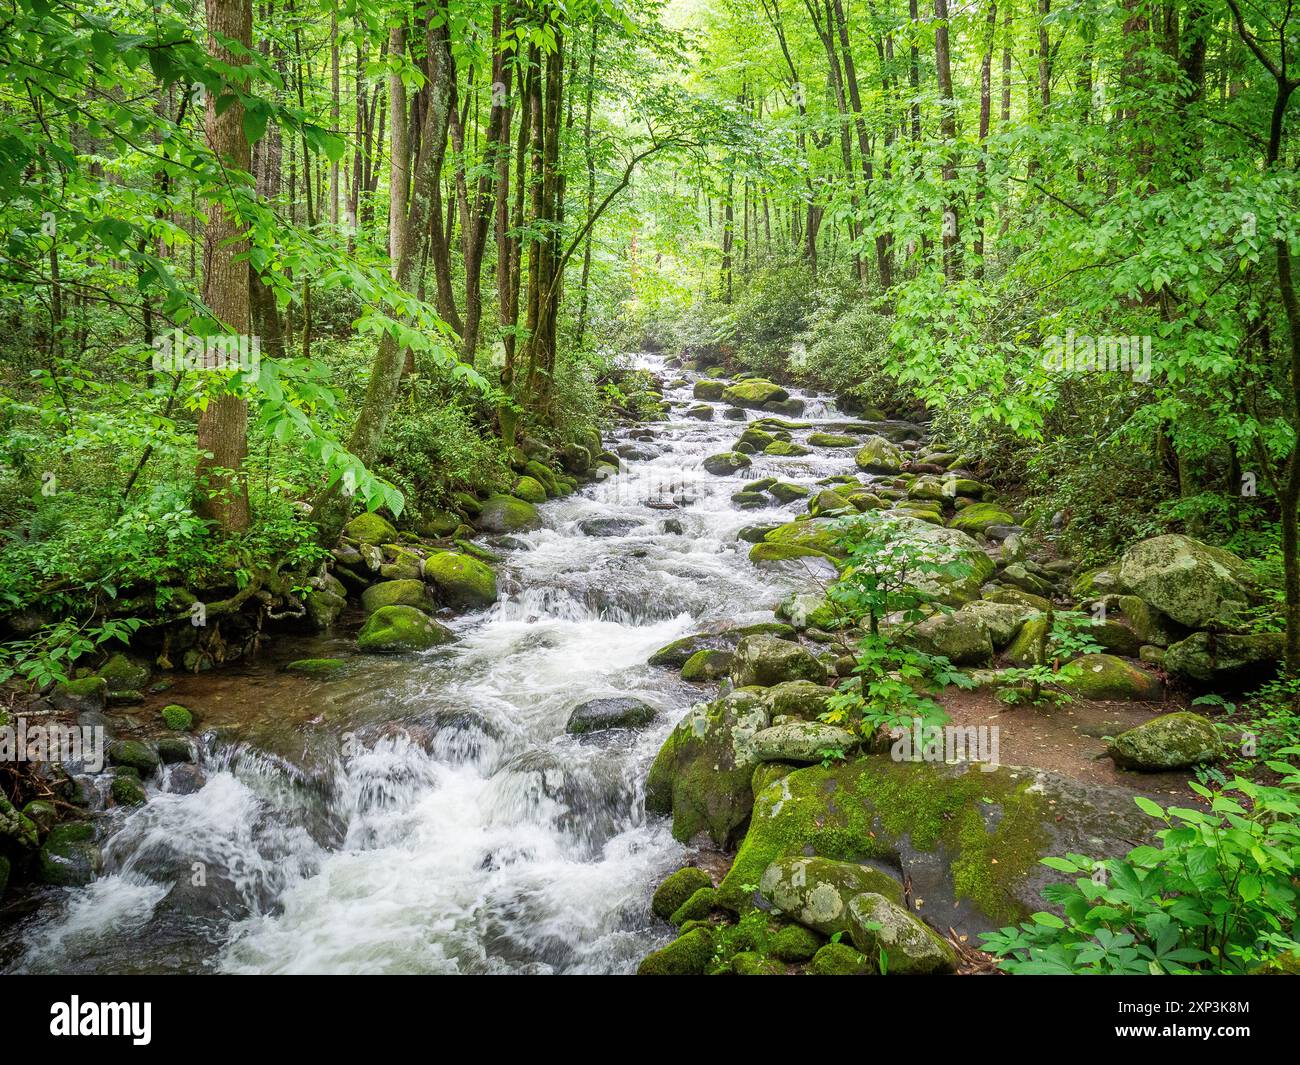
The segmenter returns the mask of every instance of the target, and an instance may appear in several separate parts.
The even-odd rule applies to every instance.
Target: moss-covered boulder
[[[734,661],[734,653],[721,649],[702,649],[690,657],[683,665],[681,671],[682,679],[695,683],[713,682],[730,675]]]
[[[798,457],[810,454],[812,449],[792,441],[780,440],[775,440],[763,449],[764,454],[775,457]]]
[[[714,950],[712,937],[706,928],[696,928],[644,958],[637,971],[637,975],[666,975],[679,976],[704,975],[713,957]]]
[[[880,894],[864,893],[850,900],[851,940],[867,957],[876,958],[880,971],[892,975],[917,975],[951,973],[956,970],[956,956],[954,948],[922,921],[897,903]]]
[[[653,721],[657,713],[655,708],[639,699],[631,697],[604,697],[585,701],[573,709],[566,725],[566,731],[571,734],[584,734],[613,729],[631,729],[644,727]]]
[[[440,602],[456,609],[478,609],[490,606],[496,602],[498,592],[496,576],[492,568],[476,558],[457,552],[438,552],[426,558],[423,569],[423,578],[432,585]]]
[[[1109,567],[1099,567],[1088,570],[1076,577],[1071,587],[1072,593],[1077,600],[1086,600],[1117,592],[1121,589],[1118,574],[1118,565]]]
[[[681,928],[687,921],[697,921],[706,919],[714,908],[715,889],[711,885],[700,888],[695,892],[679,907],[669,916],[669,923]]]
[[[753,738],[754,754],[760,761],[805,764],[817,763],[837,754],[845,755],[856,749],[859,739],[852,733],[837,726],[817,721],[790,721],[760,730]]]
[[[1198,714],[1184,711],[1162,715],[1115,736],[1107,751],[1116,764],[1124,768],[1142,771],[1159,771],[1186,768],[1216,760],[1222,750],[1216,727],[1210,720]]]
[[[721,400],[727,387],[727,382],[719,380],[703,379],[696,382],[693,387],[693,398],[711,401]]]
[[[1242,623],[1242,612],[1257,599],[1254,578],[1245,563],[1233,553],[1181,535],[1170,534],[1143,541],[1129,548],[1121,558],[1119,579],[1124,591],[1137,596],[1178,623],[1193,629],[1232,629]]]
[[[732,650],[746,636],[756,634],[766,634],[784,638],[794,638],[795,630],[789,625],[776,622],[764,622],[716,632],[692,634],[675,640],[656,651],[647,661],[650,665],[680,668],[698,651],[706,649]]]
[[[1170,674],[1201,685],[1234,686],[1241,684],[1255,684],[1276,672],[1284,653],[1284,635],[1280,633],[1267,633],[1244,635],[1214,634],[1200,632],[1169,646],[1163,656],[1163,666]]]
[[[877,435],[866,439],[854,458],[858,468],[868,473],[887,474],[900,472],[903,464],[903,453],[899,447],[885,437]]]
[[[357,637],[358,650],[368,653],[399,653],[425,650],[455,639],[454,634],[417,608],[404,605],[382,606],[368,617]]]
[[[147,802],[147,794],[143,785],[139,778],[133,775],[119,775],[114,778],[110,787],[110,793],[115,804],[131,807],[143,805]]]
[[[361,543],[376,546],[396,541],[398,537],[397,531],[393,525],[377,513],[367,512],[353,518],[344,526],[344,535]]]
[[[987,664],[991,660],[994,650],[991,634],[984,620],[979,614],[963,610],[937,614],[919,623],[913,628],[909,638],[914,645],[927,653],[944,657],[957,666],[979,666]]]
[[[814,519],[788,522],[767,533],[764,542],[751,551],[751,559],[756,560],[757,549],[769,545],[788,553],[790,557],[818,557],[832,559],[846,558],[846,551],[838,541],[829,519]]]
[[[131,660],[124,653],[118,652],[113,655],[95,672],[106,681],[109,698],[127,695],[139,695],[147,686],[150,680],[151,672],[148,666]]]
[[[975,616],[982,622],[988,631],[995,651],[1005,648],[1016,636],[1027,618],[1034,612],[1030,609],[1012,604],[998,603],[986,600],[977,600],[967,604],[961,608],[961,613]]]
[[[107,683],[102,677],[93,676],[56,683],[49,700],[56,709],[77,713],[103,710],[107,703],[108,691]]]
[[[1004,650],[1005,657],[1017,666],[1029,666],[1037,664],[1043,639],[1049,630],[1046,615],[1034,614],[1024,621],[1013,639]],[[1043,649],[1046,659],[1050,660],[1052,647],[1048,643]]]
[[[780,683],[769,687],[764,694],[765,703],[773,720],[782,717],[796,718],[806,721],[816,721],[826,710],[828,701],[837,693],[832,687],[805,680],[794,680]]]
[[[185,706],[178,704],[170,704],[163,707],[160,713],[166,728],[173,731],[189,731],[193,728],[194,720],[192,712]]]
[[[703,462],[703,467],[707,473],[719,476],[726,476],[734,474],[752,464],[752,460],[746,455],[737,451],[730,451],[717,454],[706,457]]]
[[[771,495],[784,504],[808,497],[810,490],[805,486],[788,482],[779,481],[769,489]]]
[[[787,622],[799,632],[810,627],[829,631],[840,627],[847,619],[842,609],[822,593],[794,593],[782,601],[775,610],[776,616]]]
[[[539,504],[545,502],[547,498],[547,492],[544,485],[532,477],[527,475],[517,478],[511,492],[513,496],[533,504]]]
[[[331,573],[325,573],[307,579],[308,588],[301,594],[308,622],[316,631],[324,631],[334,624],[346,607],[347,595],[346,589],[342,582]]]
[[[1111,654],[1092,654],[1078,660],[1079,671],[1075,676],[1062,679],[1060,685],[1074,696],[1085,699],[1103,701],[1159,701],[1163,695],[1163,685],[1158,677],[1136,665]]]
[[[738,688],[753,685],[768,687],[787,681],[804,680],[817,684],[825,683],[826,669],[813,654],[797,643],[767,635],[754,635],[743,638],[736,647],[732,678]]]
[[[959,510],[949,523],[950,527],[969,533],[983,532],[993,525],[1015,525],[1014,517],[996,504],[980,502],[971,504]]]
[[[372,613],[384,607],[403,606],[426,610],[431,606],[427,589],[423,582],[417,579],[383,581],[366,588],[361,597],[362,608],[368,613]]]
[[[828,936],[850,933],[849,901],[863,892],[878,892],[901,903],[903,896],[902,884],[886,873],[870,866],[816,857],[788,857],[772,862],[763,873],[758,886],[760,898],[773,910],[802,925]]]
[[[1120,611],[1129,622],[1141,645],[1152,645],[1163,648],[1187,638],[1191,632],[1156,609],[1140,597],[1131,595],[1120,595],[1117,602]]]
[[[770,402],[783,402],[789,398],[788,392],[772,382],[760,379],[752,379],[737,382],[725,388],[720,396],[722,400],[736,407],[759,408]]]
[[[58,886],[83,886],[91,882],[103,866],[102,854],[94,842],[94,825],[87,821],[74,821],[57,825],[51,830],[39,852],[38,869],[41,880],[45,883]]]
[[[485,532],[501,534],[526,531],[540,526],[541,520],[535,505],[512,495],[498,493],[489,496],[483,503],[477,519],[477,526]]]
[[[144,777],[153,773],[161,763],[159,755],[151,745],[141,740],[127,739],[120,739],[110,743],[106,751],[108,760],[112,765],[129,767],[136,770]]]
[[[875,972],[874,964],[863,954],[855,948],[843,942],[833,942],[822,946],[813,957],[808,967],[808,974],[813,975],[869,975]]]
[[[710,878],[702,869],[692,866],[685,866],[661,881],[652,898],[651,908],[654,914],[664,920],[669,920],[673,914],[699,890],[714,887]]]
[[[705,834],[719,847],[733,846],[749,815],[753,800],[751,777],[757,761],[752,746],[753,736],[770,723],[763,701],[751,692],[736,691],[714,703],[695,706],[671,732],[647,775],[645,805],[647,812],[672,815],[674,837],[684,842]]]
[[[848,435],[824,432],[812,432],[807,439],[807,443],[814,447],[837,449],[857,447],[859,443],[858,438]]]
[[[935,925],[971,934],[1004,926],[1048,906],[1040,891],[1060,877],[1038,863],[1041,856],[1082,852],[1101,858],[1126,853],[1136,840],[1149,838],[1153,826],[1133,804],[1130,790],[1089,785],[1044,772],[923,762],[898,762],[886,755],[873,755],[835,766],[797,769],[768,784],[754,797],[751,823],[729,872],[718,886],[718,905],[739,914],[766,903],[753,891],[770,864],[784,858],[813,856],[857,863],[884,862],[909,879]]]
[[[852,513],[856,510],[853,504],[847,497],[832,489],[823,489],[809,501],[809,513],[816,517],[825,516],[840,516]]]
[[[774,435],[754,425],[747,427],[736,441],[736,449],[746,453],[750,453],[762,450],[777,439]]]
[[[1053,606],[1050,599],[1030,593],[1013,586],[997,584],[989,584],[982,589],[983,601],[1020,606],[1032,612],[1046,612]]]

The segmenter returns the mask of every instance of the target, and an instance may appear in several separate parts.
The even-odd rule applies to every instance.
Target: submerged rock
[[[589,700],[580,704],[572,711],[566,726],[566,732],[573,734],[582,734],[612,729],[626,729],[643,727],[653,721],[657,713],[656,709],[643,701],[630,697],[609,697]]]

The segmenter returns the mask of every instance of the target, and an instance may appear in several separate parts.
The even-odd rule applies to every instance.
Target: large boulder
[[[1200,632],[1169,646],[1162,659],[1162,666],[1172,675],[1201,684],[1230,685],[1254,683],[1275,672],[1284,653],[1284,635],[1280,633],[1266,633],[1247,635],[1212,634]]]
[[[425,650],[455,639],[454,634],[417,608],[404,605],[382,606],[368,617],[357,637],[358,650],[369,653],[399,653]]]
[[[838,559],[846,558],[846,551],[839,543],[830,519],[794,520],[766,533],[763,543],[755,545],[750,554],[751,560],[783,560],[787,558],[808,557]]]
[[[1222,748],[1215,726],[1209,719],[1193,712],[1176,712],[1160,716],[1119,734],[1110,743],[1108,752],[1116,764],[1124,768],[1146,771],[1159,771],[1185,768],[1216,760]]]
[[[1239,557],[1230,552],[1181,535],[1169,534],[1143,541],[1129,548],[1121,558],[1119,579],[1124,591],[1137,596],[1178,623],[1194,629],[1233,629],[1241,625],[1241,612],[1258,597],[1250,569]]]
[[[479,528],[486,532],[500,534],[530,530],[540,525],[540,517],[535,506],[531,503],[511,495],[497,493],[489,496],[483,503],[476,522]]]
[[[456,609],[476,609],[492,605],[497,600],[497,583],[494,571],[482,561],[461,553],[447,551],[435,553],[424,561],[423,578],[433,585],[440,601]]]
[[[903,452],[898,446],[883,436],[872,436],[865,441],[855,457],[855,462],[858,468],[866,472],[883,474],[900,472],[903,462]]]
[[[1099,859],[1123,854],[1153,831],[1151,821],[1139,812],[1128,789],[1086,784],[1048,773],[998,766],[895,761],[887,755],[874,755],[827,767],[817,765],[794,770],[765,785],[753,799],[751,826],[718,890],[718,905],[738,913],[766,904],[754,889],[771,863],[783,858],[815,856],[849,862],[882,862],[912,881],[912,895],[924,899],[927,916],[937,926],[971,934],[1014,923],[1047,905],[1040,892],[1060,878],[1038,862],[1045,855],[1083,852]]]
[[[945,657],[955,666],[978,666],[987,664],[993,656],[994,648],[989,628],[979,614],[963,610],[937,614],[917,624],[910,634],[910,642],[926,653]]]
[[[828,701],[837,694],[833,688],[803,680],[785,682],[769,687],[764,694],[765,702],[772,718],[786,717],[813,721],[826,711]]]
[[[694,384],[692,393],[694,398],[704,400],[716,401],[722,399],[723,394],[727,387],[727,382],[719,380],[701,379]]]
[[[868,892],[882,894],[899,903],[903,900],[902,884],[889,874],[871,866],[816,857],[796,857],[779,858],[767,867],[758,883],[758,892],[767,907],[805,926],[828,936],[850,933],[849,903],[855,896]]]
[[[995,504],[982,502],[972,504],[959,510],[950,522],[950,527],[969,533],[984,532],[992,525],[1015,525],[1015,520],[1012,515]]]
[[[751,465],[752,461],[746,454],[735,451],[716,454],[706,457],[703,462],[703,467],[707,473],[719,476],[727,476],[735,473]]]
[[[966,572],[962,576],[928,575],[915,581],[915,586],[950,605],[960,605],[979,598],[981,587],[995,572],[995,563],[969,535],[956,529],[946,528],[913,516],[891,515],[889,522],[892,536],[900,537],[927,557],[938,561],[959,563]]]
[[[858,746],[858,738],[843,728],[817,721],[792,721],[762,729],[754,735],[752,743],[755,757],[761,761],[803,764],[823,762],[829,752],[849,753]]]
[[[783,638],[793,638],[796,632],[791,626],[777,622],[763,622],[712,633],[698,633],[679,638],[659,649],[647,659],[650,665],[680,668],[699,651],[707,649],[732,650],[746,635],[767,634]]]
[[[753,799],[751,779],[758,760],[753,749],[753,735],[767,727],[770,720],[764,702],[752,692],[736,691],[713,703],[696,705],[676,726],[657,755],[646,780],[645,805],[647,812],[672,815],[672,835],[684,843],[704,834],[718,847],[732,847],[749,817]]]
[[[1140,644],[1167,647],[1190,636],[1189,630],[1154,608],[1140,597],[1131,595],[1120,595],[1117,601],[1120,612],[1127,618]]]
[[[758,379],[751,379],[737,382],[725,388],[720,396],[722,400],[736,407],[759,408],[770,402],[783,402],[789,398],[788,391],[769,381]]]
[[[653,720],[657,712],[655,708],[638,699],[630,697],[607,697],[585,701],[574,708],[567,722],[566,731],[572,734],[582,734],[613,729],[627,729],[643,727]]]
[[[344,534],[360,543],[376,546],[397,541],[398,535],[395,526],[376,513],[368,512],[351,519],[344,527]]]
[[[995,650],[1000,650],[1008,645],[1015,637],[1028,617],[1033,613],[1032,609],[1006,603],[999,603],[981,599],[966,604],[959,612],[977,617],[983,622],[988,631]]]
[[[768,687],[787,681],[804,680],[821,685],[826,679],[826,669],[812,653],[797,643],[767,635],[754,635],[743,638],[736,647],[732,678],[738,688],[753,685]]]
[[[1128,661],[1110,654],[1091,654],[1076,661],[1080,668],[1077,674],[1061,681],[1061,686],[1074,696],[1084,699],[1102,701],[1159,701],[1163,694],[1163,685],[1157,676]]]
[[[855,946],[869,958],[876,958],[882,972],[897,975],[952,973],[956,968],[956,956],[954,948],[922,921],[896,902],[878,893],[863,893],[849,902],[850,936]]]
[[[369,615],[384,607],[403,606],[424,610],[431,606],[428,591],[424,583],[418,579],[383,581],[370,586],[362,593],[361,602],[363,608]]]

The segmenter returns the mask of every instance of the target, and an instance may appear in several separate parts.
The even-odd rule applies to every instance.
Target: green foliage
[[[1282,786],[1263,786],[1238,777],[1219,795],[1193,781],[1189,786],[1209,804],[1209,810],[1161,806],[1142,796],[1135,800],[1143,811],[1166,825],[1155,834],[1160,845],[1135,847],[1125,857],[1098,861],[1077,854],[1043,859],[1043,864],[1066,874],[1079,874],[1072,883],[1049,886],[1043,895],[1065,914],[1041,912],[1019,926],[983,935],[984,945],[1008,972],[1027,974],[1170,974],[1247,972],[1282,954],[1300,949],[1294,935],[1297,864],[1300,860],[1300,804],[1295,796],[1300,774],[1291,763],[1276,761],[1270,764],[1282,777]],[[1280,749],[1278,755],[1300,755],[1300,747]]]
[[[1068,704],[1073,699],[1064,685],[1082,675],[1087,655],[1099,652],[1103,649],[1087,631],[1094,623],[1092,616],[1085,613],[1053,610],[1046,614],[1037,612],[1025,620],[1047,617],[1048,623],[1041,646],[1035,648],[1035,661],[1029,666],[1009,668],[1003,671],[1004,686],[997,693],[1000,700],[1011,705]]]

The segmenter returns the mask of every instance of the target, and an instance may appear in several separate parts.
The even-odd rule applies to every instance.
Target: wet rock
[[[683,413],[685,417],[691,418],[703,421],[712,421],[715,412],[713,407],[705,404],[689,406]]]
[[[693,634],[673,641],[658,650],[647,660],[650,665],[671,667],[680,669],[696,652],[706,649],[734,649],[738,642],[746,636],[756,634],[767,634],[785,638],[794,638],[795,632],[791,626],[774,622],[766,622],[717,632]]]
[[[820,684],[826,680],[826,671],[820,661],[799,644],[767,635],[746,636],[736,647],[732,677],[737,687],[757,685],[766,687],[793,680],[805,680]]]
[[[171,793],[179,795],[187,795],[196,792],[202,788],[206,782],[206,775],[198,765],[183,763],[173,766],[170,770],[168,780],[168,789]]]
[[[431,606],[428,591],[424,583],[418,579],[383,581],[369,587],[362,593],[361,600],[362,607],[369,615],[382,608],[398,606],[426,610]]]
[[[117,766],[125,766],[136,770],[143,776],[147,776],[155,772],[161,763],[160,757],[155,749],[143,741],[128,739],[119,739],[110,744],[107,749],[107,756],[110,763]]]
[[[138,777],[127,775],[119,775],[113,779],[110,789],[111,797],[116,805],[133,807],[146,804],[147,794]]]
[[[783,503],[789,503],[808,497],[810,491],[806,486],[785,482],[777,482],[768,491],[779,501]]]
[[[423,578],[433,586],[439,601],[454,609],[467,610],[486,608],[496,602],[498,592],[496,576],[490,566],[471,556],[455,552],[437,552],[424,561]]]
[[[578,523],[578,527],[584,535],[592,537],[612,537],[623,536],[641,527],[642,523],[639,519],[607,517],[584,519]]]
[[[193,741],[184,737],[163,737],[158,740],[156,746],[161,761],[165,764],[173,764],[194,762],[197,757],[197,752]]]
[[[566,731],[571,734],[582,734],[612,729],[631,729],[643,727],[651,723],[657,714],[656,709],[643,701],[630,697],[610,697],[589,700],[575,707],[567,722]]]
[[[811,449],[802,445],[790,441],[780,440],[775,440],[763,449],[764,454],[776,457],[797,457],[811,454]]]
[[[1137,596],[1178,623],[1194,629],[1232,629],[1242,624],[1241,615],[1257,598],[1254,578],[1245,563],[1233,553],[1184,536],[1171,534],[1146,540],[1128,549],[1122,557],[1119,569],[1119,579],[1124,591]]]
[[[483,503],[477,521],[479,528],[486,532],[502,534],[529,530],[537,527],[541,522],[536,507],[531,503],[513,496],[504,494],[492,494]]]
[[[54,826],[39,853],[38,869],[42,882],[58,886],[83,886],[91,882],[103,866],[102,854],[94,842],[94,825],[87,821],[73,821]]]
[[[867,956],[880,959],[879,966],[885,973],[897,975],[952,973],[956,970],[956,955],[952,946],[922,921],[895,902],[878,893],[864,893],[851,900],[849,906],[852,942]]]
[[[825,432],[813,432],[807,437],[807,442],[810,446],[837,449],[855,447],[859,446],[859,440],[855,437]]]
[[[751,461],[749,457],[741,453],[733,451],[709,456],[703,462],[703,467],[707,473],[719,476],[726,476],[731,475],[751,465]]]
[[[358,650],[369,653],[399,653],[425,650],[456,639],[454,634],[417,608],[403,605],[382,606],[369,616],[357,637]]]
[[[881,894],[898,903],[903,899],[902,884],[885,872],[869,866],[817,857],[785,857],[771,863],[764,872],[758,885],[758,894],[766,905],[804,926],[828,936],[838,934],[847,935],[851,929],[849,903],[856,896],[869,892]]]
[[[1109,746],[1108,753],[1116,764],[1124,768],[1142,771],[1159,771],[1185,768],[1217,760],[1221,752],[1221,744],[1214,724],[1207,718],[1191,712],[1178,712],[1162,715],[1126,731],[1115,737]]]

